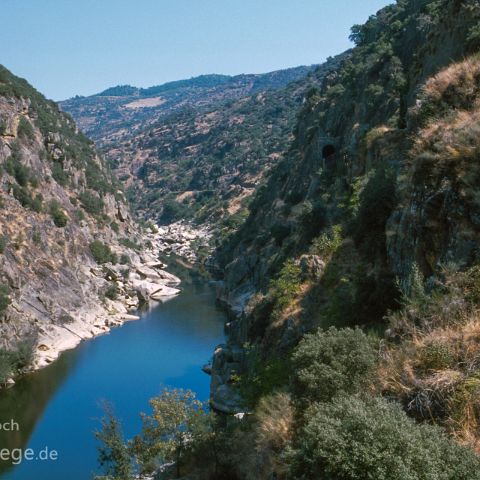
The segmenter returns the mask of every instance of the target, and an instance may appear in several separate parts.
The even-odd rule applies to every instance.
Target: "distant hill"
[[[339,64],[342,57],[337,57],[283,88],[260,91],[243,98],[217,101],[204,108],[185,107],[161,118],[143,131],[127,136],[114,147],[107,150],[107,156],[118,175],[128,188],[129,198],[138,211],[163,223],[168,223],[184,217],[202,222],[217,223],[222,222],[230,228],[242,221],[250,198],[272,166],[280,160],[292,139],[292,132],[296,119],[296,113],[304,100],[306,91],[312,86],[319,85],[326,74]],[[252,90],[266,84],[267,80],[261,78]],[[281,83],[280,77],[285,79],[286,75],[278,74],[277,81]]]
[[[234,76],[211,74],[167,83],[147,88],[139,88],[128,85],[115,86],[95,95],[84,97],[79,96],[60,102],[60,108],[72,115],[83,132],[95,141],[98,147],[107,148],[124,136],[128,128],[128,134],[143,129],[163,116],[186,106],[194,108],[199,108],[217,101],[241,98],[253,93],[265,90],[285,87],[289,83],[302,78],[315,68],[315,66],[302,66],[263,74],[245,74]]]
[[[340,55],[317,67],[300,67],[257,75],[242,75],[231,77],[220,75],[206,75],[146,89],[136,89],[130,86],[120,86],[109,89],[94,97],[76,98],[62,103],[62,108],[71,112],[87,134],[92,136],[101,147],[120,179],[127,186],[131,202],[142,215],[167,223],[183,218],[224,224],[228,230],[241,222],[250,197],[271,167],[279,161],[290,142],[297,112],[309,87],[320,84],[326,74],[338,67],[344,55]]]

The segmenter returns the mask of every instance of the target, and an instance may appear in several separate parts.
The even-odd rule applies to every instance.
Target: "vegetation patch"
[[[90,250],[94,259],[98,264],[113,263],[113,264],[117,263],[117,258],[116,254],[112,252],[111,247],[99,240],[94,240],[90,245]]]

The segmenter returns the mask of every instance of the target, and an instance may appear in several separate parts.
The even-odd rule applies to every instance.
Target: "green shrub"
[[[140,251],[142,250],[142,246],[134,241],[131,240],[125,237],[120,239],[119,238],[119,243],[127,248],[138,251]]]
[[[10,377],[13,373],[13,365],[12,356],[11,352],[7,351],[3,349],[0,349],[0,386],[6,382]]]
[[[160,222],[163,224],[168,224],[174,222],[179,219],[184,218],[189,215],[189,209],[184,205],[180,203],[173,199],[166,199],[163,205],[162,213],[160,217]]]
[[[118,223],[117,223],[113,221],[112,221],[110,225],[111,229],[116,233],[118,234],[119,232],[119,227]]]
[[[28,190],[27,188],[19,186],[20,185],[13,185],[13,194],[14,198],[18,200],[24,208],[31,208],[33,200],[31,194]]]
[[[9,287],[6,285],[0,284],[0,316],[3,316],[6,310],[10,303],[10,299],[9,295],[10,291]]]
[[[15,179],[19,186],[25,187],[29,181],[30,175],[30,168],[27,166],[22,164],[18,156],[13,154],[7,158],[5,166],[6,171],[15,178]]]
[[[115,300],[118,298],[119,291],[116,285],[110,285],[106,290],[104,294],[105,297],[110,299],[114,301]]]
[[[43,197],[39,192],[31,201],[31,209],[38,213],[39,213],[42,211],[43,205]]]
[[[292,471],[294,478],[325,480],[373,479],[378,480],[473,480],[479,478],[480,461],[473,452],[450,441],[440,428],[424,424],[418,425],[412,419],[408,418],[399,405],[390,403],[381,398],[362,399],[357,397],[341,396],[330,403],[315,403],[306,413],[307,422],[299,433],[297,443],[292,456]]]
[[[110,247],[104,243],[99,240],[94,240],[90,245],[90,250],[95,260],[98,264],[111,263],[116,264],[117,260],[116,254],[112,252]]]
[[[480,46],[480,25],[474,25],[469,29],[467,39],[468,45],[469,47],[472,51],[478,49]]]
[[[274,239],[277,246],[281,246],[285,238],[287,238],[291,232],[291,228],[289,226],[282,223],[276,223],[271,227],[270,232],[271,235]]]
[[[52,169],[52,176],[57,183],[63,186],[65,186],[67,183],[68,178],[65,172],[61,163],[57,161],[56,160],[53,164]]]
[[[88,213],[92,215],[96,215],[101,214],[104,208],[104,204],[103,200],[88,191],[84,191],[79,195],[79,199],[84,210]]]
[[[249,408],[254,408],[260,399],[288,385],[291,368],[290,356],[286,355],[275,358],[266,359],[261,356],[257,347],[253,346],[245,346],[245,364],[246,368],[245,373],[233,377],[234,382],[240,393],[242,399]]]
[[[86,220],[85,219],[85,215],[83,211],[81,210],[76,210],[75,213],[76,218],[80,221]]]
[[[0,235],[0,254],[3,254],[8,243],[8,238],[6,235],[2,235],[1,237]]]
[[[300,219],[300,224],[302,231],[302,237],[306,243],[310,243],[313,238],[318,236],[327,223],[327,211],[325,206],[321,200],[318,200],[312,204],[312,203],[308,201],[304,202],[304,207]]]
[[[130,264],[130,257],[126,254],[122,254],[120,257],[119,263],[123,265],[125,265]]]
[[[49,211],[54,223],[57,227],[62,228],[66,226],[68,222],[68,217],[57,202],[53,201],[50,204]]]
[[[40,232],[38,230],[34,230],[32,233],[32,240],[34,244],[39,245],[40,245],[42,241]]]
[[[31,140],[34,138],[34,131],[32,126],[30,122],[23,116],[21,116],[19,122],[17,132],[18,136],[21,137]]]
[[[342,242],[342,229],[341,225],[333,225],[327,232],[323,233],[318,237],[313,240],[310,250],[312,254],[320,255],[325,258],[330,256],[337,251],[340,246]]]
[[[301,282],[301,269],[293,260],[288,260],[283,267],[277,278],[271,281],[269,285],[268,298],[273,304],[273,317],[278,317],[282,312],[286,308],[292,303],[300,292]]]
[[[395,204],[396,190],[396,178],[394,172],[388,170],[383,167],[378,169],[369,181],[360,195],[360,204],[357,215],[354,222],[353,233],[356,244],[360,246],[362,250],[368,259],[372,259],[379,253],[383,253],[385,249],[386,239],[386,223],[391,214]]]
[[[447,369],[455,365],[456,361],[452,350],[449,345],[438,342],[430,342],[424,346],[421,352],[421,364],[424,369],[429,370],[442,370]]]
[[[328,401],[340,393],[356,393],[366,387],[371,379],[377,362],[377,353],[375,349],[375,341],[359,329],[337,329],[332,327],[326,331],[320,330],[313,334],[307,334],[297,347],[293,355],[293,371],[292,388],[296,398],[303,402]]]

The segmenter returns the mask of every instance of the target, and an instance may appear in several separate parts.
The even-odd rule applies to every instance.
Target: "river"
[[[148,399],[158,394],[164,385],[194,390],[199,398],[207,401],[209,394],[209,377],[201,371],[201,366],[208,361],[216,345],[223,342],[224,313],[216,306],[214,286],[195,272],[183,270],[172,272],[182,277],[182,293],[174,299],[143,314],[140,320],[127,323],[107,334],[85,342],[75,349],[64,353],[52,365],[24,377],[12,388],[0,393],[0,424],[14,420],[13,431],[0,430],[0,447],[11,452],[17,448],[32,448],[37,456],[48,457],[47,460],[25,460],[14,466],[11,461],[0,463],[0,480],[90,480],[94,472],[98,473],[97,443],[92,432],[99,428],[102,415],[102,402],[106,401],[112,404],[116,415],[121,419],[125,436],[129,438],[138,432],[141,425],[139,413],[148,410]],[[58,452],[58,458],[52,461],[52,450]]]

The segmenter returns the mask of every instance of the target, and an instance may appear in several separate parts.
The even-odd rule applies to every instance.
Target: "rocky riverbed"
[[[199,253],[202,251],[206,253],[210,252],[210,242],[212,234],[208,226],[196,227],[188,223],[180,221],[167,226],[162,226],[158,227],[158,231],[152,235],[152,240],[156,242],[159,246],[159,252],[165,255],[175,255],[184,259],[191,264],[195,264],[199,258]]]

